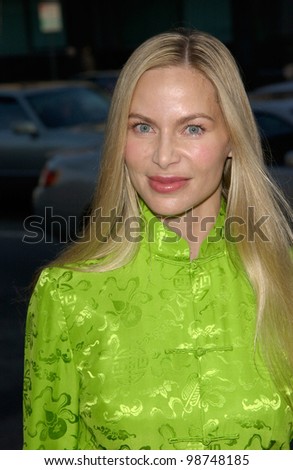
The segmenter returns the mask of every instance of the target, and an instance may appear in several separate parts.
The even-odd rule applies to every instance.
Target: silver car
[[[103,132],[109,109],[110,99],[107,95],[98,90],[97,87],[87,82],[75,81],[31,84],[0,85],[0,167],[1,193],[5,185],[5,197],[10,191],[15,194],[20,187],[27,186],[31,191],[37,183],[42,168],[49,157],[58,152],[83,151],[90,148],[99,150],[103,141]]]
[[[279,82],[266,85],[255,88],[250,94],[251,99],[258,98],[269,100],[267,99],[288,99],[293,98],[293,80],[289,80],[287,81]]]

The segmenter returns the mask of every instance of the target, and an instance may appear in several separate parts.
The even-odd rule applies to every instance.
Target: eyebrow
[[[215,119],[208,115],[204,113],[195,113],[185,116],[184,116],[178,120],[178,124],[183,124],[187,122],[191,121],[195,119],[201,118],[209,120],[213,122],[215,121]],[[141,114],[137,113],[130,113],[128,118],[131,119],[139,119],[143,121],[146,121],[152,124],[156,123],[150,118]]]

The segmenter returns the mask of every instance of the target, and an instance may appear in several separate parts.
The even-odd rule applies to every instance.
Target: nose
[[[179,153],[173,138],[169,135],[161,134],[158,138],[156,144],[153,155],[153,162],[157,164],[160,168],[165,169],[170,165],[179,161],[180,157]]]

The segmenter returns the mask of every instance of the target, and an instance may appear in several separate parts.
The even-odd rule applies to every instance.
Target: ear
[[[231,150],[230,150],[227,156],[227,158],[232,158],[233,157],[232,152]]]

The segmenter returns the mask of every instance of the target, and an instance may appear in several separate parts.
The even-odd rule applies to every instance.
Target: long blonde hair
[[[228,160],[223,177],[223,195],[227,202],[227,217],[238,216],[243,222],[235,236],[242,234],[241,241],[235,244],[238,258],[246,271],[256,294],[258,310],[256,338],[279,386],[286,391],[292,405],[293,397],[288,395],[292,387],[293,365],[293,277],[292,260],[289,253],[293,238],[288,217],[292,219],[290,209],[281,193],[269,177],[264,162],[261,144],[256,124],[236,62],[225,45],[209,34],[194,30],[175,30],[152,37],[135,50],[123,68],[114,92],[106,130],[102,164],[98,183],[92,205],[92,216],[84,234],[83,243],[73,243],[52,265],[65,265],[83,262],[90,259],[98,261],[81,267],[86,270],[107,271],[124,265],[135,256],[138,245],[127,240],[124,231],[126,217],[139,217],[139,205],[136,193],[130,181],[123,157],[126,138],[128,115],[135,86],[143,73],[152,68],[174,66],[188,66],[202,72],[214,86],[230,137],[233,158]],[[98,239],[95,235],[97,224],[94,216],[97,208],[102,209],[102,215],[109,216],[109,222]],[[262,228],[264,237],[257,235],[251,241],[252,225],[266,215],[270,216]],[[120,243],[115,242],[111,234],[113,229],[121,239]],[[102,235],[108,242],[100,241]],[[249,206],[253,208],[253,213],[248,211]],[[121,220],[117,225],[117,215]]]

